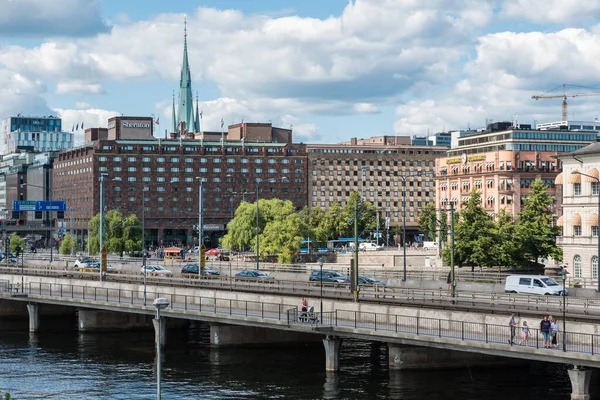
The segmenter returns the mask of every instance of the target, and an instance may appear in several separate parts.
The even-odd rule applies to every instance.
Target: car
[[[359,250],[364,251],[375,251],[382,250],[383,248],[383,246],[370,242],[364,242],[359,244]]]
[[[184,274],[198,274],[198,264],[188,264],[183,267],[181,273]],[[201,275],[206,275],[213,276],[220,275],[220,272],[214,269],[208,267],[204,267],[201,272]]]
[[[85,265],[79,268],[79,272],[99,272],[100,267],[101,263],[99,262],[90,262]],[[107,264],[107,268],[106,271],[109,272],[113,272],[116,270],[109,264]]]
[[[544,295],[563,295],[563,291],[566,296],[569,292],[550,277],[546,276],[530,275],[511,275],[506,277],[505,290],[506,293],[518,293]]]
[[[274,277],[262,271],[256,270],[245,270],[240,272],[235,275],[236,280],[245,281],[251,281],[267,283],[274,283]]]
[[[349,281],[349,277],[345,275],[340,272],[332,270],[313,270],[309,278],[309,281],[323,282],[334,283],[345,283]]]
[[[89,257],[85,257],[81,258],[78,258],[75,262],[73,266],[73,268],[78,269],[86,267],[88,264],[97,262],[98,261],[93,258]]]
[[[141,267],[141,273],[144,274],[144,268],[147,275],[165,277],[172,277],[173,275],[171,271],[161,266],[157,265],[147,265]]]
[[[8,261],[2,256],[0,259],[0,264],[10,264],[14,265],[16,264],[20,264],[19,258],[18,260],[17,258],[10,256],[8,257]]]
[[[360,276],[359,274],[358,280],[358,284],[361,285],[375,285],[384,286],[387,284],[373,277],[367,276]]]

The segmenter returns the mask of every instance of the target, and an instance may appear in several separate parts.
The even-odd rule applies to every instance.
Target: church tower
[[[177,121],[176,137],[178,137],[182,131],[184,137],[189,133],[193,133],[195,129],[195,125],[193,109],[193,98],[191,84],[191,75],[189,67],[187,47],[187,21],[185,18],[184,23],[184,40],[183,61],[181,69],[179,96],[176,121]]]

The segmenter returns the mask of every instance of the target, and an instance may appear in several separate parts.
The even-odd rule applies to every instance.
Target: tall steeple
[[[178,108],[177,117],[177,124],[184,122],[184,131],[189,132],[193,132],[194,128],[193,103],[193,98],[191,84],[191,76],[189,68],[187,48],[187,20],[185,17],[184,22],[184,42],[183,61],[181,70],[180,87]],[[174,129],[176,133],[179,129]]]
[[[172,110],[172,124],[173,122],[172,128],[172,132],[175,133],[178,131],[177,128],[177,115],[175,111],[175,92],[173,91]]]
[[[198,95],[197,93],[196,104],[195,120],[194,131],[195,133],[199,133],[201,132],[200,127],[200,123],[201,115],[199,112],[199,107],[198,109],[199,103],[198,99]]]

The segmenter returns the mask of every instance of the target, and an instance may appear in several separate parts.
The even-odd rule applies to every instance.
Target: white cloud
[[[87,109],[92,108],[92,104],[91,106],[89,103],[81,101],[77,101],[75,104],[75,108],[78,109]]]
[[[107,93],[100,84],[89,84],[70,82],[72,83],[58,83],[56,87],[56,93],[59,94],[103,94]]]
[[[358,103],[354,105],[353,109],[356,113],[363,114],[373,114],[380,113],[379,109],[374,104],[368,103]]]
[[[71,132],[73,127],[79,126],[83,123],[84,128],[99,127],[107,127],[107,122],[109,118],[120,115],[120,113],[113,111],[92,108],[86,109],[65,109],[55,108],[54,110],[62,119],[62,124],[65,131]],[[81,129],[75,132],[75,144],[78,145],[83,143],[83,130]]]
[[[596,0],[542,0],[542,4],[539,0],[504,0],[502,7],[502,15],[510,19],[527,20],[540,24],[563,24],[567,26],[575,26],[579,25],[585,21],[595,21],[600,15],[600,3]]]
[[[73,36],[90,35],[108,30],[101,18],[98,0],[0,0],[0,35],[7,36],[45,37],[50,36]]]

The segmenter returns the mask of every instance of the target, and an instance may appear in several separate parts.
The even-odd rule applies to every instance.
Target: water
[[[335,375],[324,372],[324,351],[321,345],[282,347],[267,347],[211,349],[209,344],[207,327],[185,331],[169,331],[163,362],[163,399],[388,399],[416,400],[427,399],[481,399],[492,400],[509,398],[535,400],[570,399],[570,383],[564,366],[540,363],[510,367],[415,371],[388,371],[385,345],[345,340],[341,351],[341,371]],[[74,331],[29,333],[20,332],[0,332],[0,392],[8,391],[17,399],[155,399],[155,353],[153,332],[93,334],[81,334]],[[599,393],[600,372],[596,372],[593,378],[593,393]]]

